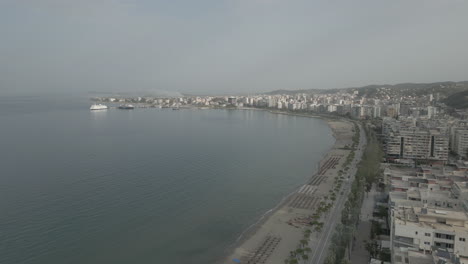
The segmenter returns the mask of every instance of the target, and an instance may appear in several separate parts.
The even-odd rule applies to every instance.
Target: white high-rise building
[[[437,108],[432,106],[428,106],[427,109],[428,114],[428,118],[432,118],[436,116],[437,112]]]
[[[381,107],[379,106],[375,106],[373,109],[373,118],[380,118],[381,116]]]
[[[336,112],[337,110],[337,109],[336,105],[328,105],[327,110],[329,112]]]
[[[415,127],[412,123],[413,119],[398,121],[386,118],[383,123],[383,131],[385,135],[385,148],[387,157],[403,159],[428,160],[439,161],[448,161],[449,143],[449,137],[447,132],[442,130]]]
[[[269,97],[268,100],[268,107],[272,108],[276,106],[276,101],[274,97]]]
[[[466,129],[457,129],[455,132],[454,141],[452,145],[453,147],[453,151],[458,155],[465,158],[468,158],[468,129],[464,128]]]

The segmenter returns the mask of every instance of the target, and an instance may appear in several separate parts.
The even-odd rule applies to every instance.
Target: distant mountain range
[[[277,90],[266,93],[271,95],[278,94],[285,94],[292,95],[300,93],[311,94],[338,93],[336,92],[351,92],[358,91],[360,95],[364,95],[368,97],[373,97],[380,94],[382,90],[385,90],[385,94],[392,96],[415,96],[426,95],[432,93],[439,93],[443,98],[459,92],[468,91],[468,81],[456,82],[447,82],[423,83],[406,83],[391,85],[386,84],[380,85],[371,85],[360,87],[356,87],[332,89],[318,89],[296,90]]]

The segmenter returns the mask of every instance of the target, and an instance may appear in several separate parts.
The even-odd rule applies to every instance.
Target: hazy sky
[[[99,91],[150,90],[155,89],[193,93],[212,93],[257,92],[278,89],[332,88],[384,83],[452,81],[468,80],[468,0],[194,0],[0,0],[0,92],[18,91],[23,92],[59,91],[64,93],[95,90]]]

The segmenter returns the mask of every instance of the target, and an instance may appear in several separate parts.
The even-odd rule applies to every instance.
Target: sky
[[[192,94],[222,94],[255,93],[280,89],[320,89],[352,87],[374,84],[393,84],[407,82],[468,81],[468,0],[224,0],[9,0],[0,0],[0,94],[54,92],[59,93],[144,91],[159,90]]]

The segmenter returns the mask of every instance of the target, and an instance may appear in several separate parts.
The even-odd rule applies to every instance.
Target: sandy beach
[[[340,119],[329,119],[317,116],[317,118],[322,118],[327,122],[331,129],[335,138],[335,143],[329,151],[320,162],[318,171],[311,176],[310,180],[288,196],[273,210],[248,230],[243,233],[237,244],[224,261],[219,263],[235,263],[232,259],[237,259],[243,263],[256,264],[254,263],[284,264],[284,260],[290,255],[290,252],[298,248],[304,232],[311,220],[311,216],[318,207],[324,196],[328,195],[330,190],[333,189],[334,180],[337,176],[350,151],[344,147],[352,145],[352,141],[354,125],[348,121]],[[312,232],[311,240],[320,236],[316,232]],[[307,115],[299,115],[303,116],[312,117]],[[286,114],[281,112],[278,114]]]

